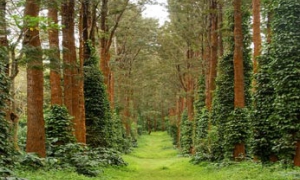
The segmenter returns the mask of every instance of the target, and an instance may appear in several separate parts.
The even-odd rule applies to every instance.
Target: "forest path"
[[[104,179],[108,179],[137,180],[172,180],[199,180],[199,171],[196,170],[197,167],[189,163],[190,158],[179,157],[177,150],[173,147],[171,137],[165,132],[152,132],[151,135],[144,135],[139,139],[138,144],[138,148],[134,149],[134,151],[128,155],[123,156],[124,160],[130,164],[127,167],[118,169],[118,171],[110,169],[106,169],[110,175],[111,176]]]
[[[138,143],[138,148],[135,148],[132,153],[123,156],[124,159],[129,165],[125,167],[109,167],[105,168],[100,180],[246,180],[300,180],[300,176],[300,172],[291,172],[283,170],[263,167],[259,164],[245,161],[245,162],[228,165],[205,163],[205,162],[198,165],[194,165],[189,162],[190,158],[178,156],[178,151],[172,146],[172,140],[166,132],[152,132],[151,135],[144,135],[139,138]],[[295,178],[298,173],[299,175]]]

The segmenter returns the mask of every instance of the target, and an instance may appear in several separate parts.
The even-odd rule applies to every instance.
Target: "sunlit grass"
[[[300,176],[300,171],[296,170],[292,171],[290,170],[286,170],[276,167],[271,167],[265,168],[258,164],[250,162],[244,162],[222,167],[216,164],[204,163],[200,165],[193,165],[189,162],[189,158],[182,157],[178,156],[178,151],[172,147],[170,138],[165,132],[157,132],[150,135],[146,135],[140,138],[139,143],[139,147],[132,153],[123,157],[129,163],[129,167],[119,168],[106,168],[104,175],[101,179],[132,180],[242,180],[246,179],[251,180],[295,180],[298,173]]]
[[[93,179],[102,180],[300,180],[300,170],[297,168],[284,170],[278,165],[267,167],[263,167],[259,164],[251,162],[245,162],[224,166],[224,165],[208,163],[203,163],[199,165],[194,165],[189,162],[189,158],[178,156],[177,150],[172,146],[170,137],[165,132],[156,132],[149,135],[145,135],[139,138],[139,146],[130,154],[122,156],[129,165],[125,167],[114,167],[98,168],[104,171],[97,177],[91,178],[80,175],[73,172],[68,172],[51,170],[46,172],[42,171],[28,172],[22,172],[20,177],[26,177],[31,180],[45,180],[49,179],[58,180],[95,180]]]

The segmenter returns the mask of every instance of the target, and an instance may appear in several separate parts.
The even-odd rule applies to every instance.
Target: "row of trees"
[[[298,125],[299,117],[299,104],[297,78],[299,66],[299,55],[296,49],[297,45],[298,31],[295,19],[298,12],[299,3],[295,1],[263,1],[255,0],[251,1],[243,0],[223,1],[211,0],[195,1],[189,0],[177,2],[169,0],[170,23],[165,26],[167,30],[161,35],[162,48],[160,53],[162,57],[170,62],[173,74],[178,78],[178,89],[173,91],[177,98],[173,100],[174,107],[169,110],[171,129],[176,144],[181,148],[183,152],[195,154],[195,161],[202,160],[242,159],[247,156],[263,162],[276,161],[280,160],[288,164],[292,161],[298,166],[299,146],[297,135],[299,131]],[[253,52],[251,61],[251,42],[253,42]],[[252,33],[250,36],[250,24],[252,24]],[[194,96],[196,101],[190,101]],[[194,115],[194,106],[196,114]]]
[[[147,68],[150,55],[154,50],[156,31],[158,24],[156,20],[142,18],[143,5],[147,2],[143,0],[134,2],[126,1],[109,1],[105,0],[93,1],[83,0],[53,1],[43,2],[36,0],[28,0],[24,2],[3,0],[0,4],[1,17],[0,21],[1,59],[1,132],[6,136],[1,136],[2,144],[0,153],[6,156],[13,149],[20,150],[18,140],[19,114],[25,114],[21,121],[25,117],[27,126],[26,151],[36,153],[41,157],[46,157],[46,142],[49,138],[68,139],[59,136],[70,136],[63,133],[63,128],[60,133],[54,126],[62,127],[63,122],[68,120],[70,116],[65,115],[64,105],[72,118],[71,127],[67,131],[72,132],[78,143],[87,144],[92,147],[105,147],[112,148],[122,151],[127,151],[131,143],[136,137],[138,129],[138,118],[142,125],[146,126],[141,119],[148,116],[149,128],[152,114],[158,116],[156,112],[151,113],[151,110],[143,113],[141,109],[148,103],[142,91],[146,93],[147,83],[141,86],[134,83],[144,84],[143,70]],[[24,67],[26,67],[27,94],[25,103],[27,112],[23,113],[20,105],[15,97],[16,85],[23,83],[18,81],[19,73],[24,72]],[[56,139],[55,146],[75,141],[61,141]],[[143,107],[138,109],[137,99],[143,100]],[[21,18],[12,14],[24,12]],[[7,146],[13,140],[15,147]],[[56,121],[61,125],[50,124]],[[135,88],[140,90],[135,94]],[[140,70],[139,66],[146,67]],[[13,132],[13,138],[9,135]],[[44,113],[49,111],[50,115]],[[52,109],[48,110],[51,104]]]
[[[17,150],[18,115],[21,111],[15,97],[15,85],[20,84],[15,80],[26,64],[27,84],[27,131],[26,152],[37,152],[42,157],[46,157],[44,111],[50,105],[66,106],[68,112],[73,118],[73,133],[77,142],[87,144],[93,147],[109,147],[125,151],[130,143],[141,131],[164,130],[168,126],[176,144],[185,154],[195,154],[195,160],[241,159],[247,155],[264,162],[282,160],[289,163],[295,156],[295,165],[299,165],[295,147],[298,141],[299,102],[298,69],[297,23],[298,3],[292,0],[286,1],[226,0],[168,0],[168,7],[170,21],[159,27],[157,20],[144,18],[141,14],[146,0],[136,1],[103,0],[99,1],[76,0],[40,2],[35,0],[26,0],[24,10],[21,1],[2,1],[0,23],[1,61],[1,118],[3,133],[14,127],[14,137],[3,136],[2,142],[7,145],[12,137]],[[253,23],[252,38],[254,53],[251,61],[251,35],[250,18]],[[25,10],[21,18],[11,14]],[[9,152],[6,146],[1,146],[3,152]],[[54,108],[50,119],[55,119],[52,114],[58,110]],[[66,112],[62,108],[61,115]]]

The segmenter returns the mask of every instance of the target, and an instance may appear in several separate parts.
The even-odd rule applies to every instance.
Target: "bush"
[[[216,161],[221,160],[220,157],[222,157],[220,147],[218,144],[220,143],[218,135],[217,127],[216,126],[212,126],[205,138],[202,138],[200,139],[195,147],[196,151],[196,154],[192,157],[191,162],[194,164],[198,164],[203,161]]]
[[[47,114],[45,119],[46,123],[46,136],[51,145],[61,145],[69,143],[75,142],[75,139],[73,135],[73,126],[72,119],[73,119],[69,114],[67,109],[65,106],[53,105],[50,109],[49,113]]]

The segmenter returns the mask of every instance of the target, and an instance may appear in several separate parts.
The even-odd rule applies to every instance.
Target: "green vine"
[[[271,118],[274,113],[274,109],[273,105],[275,97],[274,90],[271,79],[271,73],[269,67],[269,65],[272,60],[270,53],[268,53],[269,50],[257,60],[259,65],[257,74],[254,76],[255,84],[255,91],[253,95],[253,102],[252,113],[251,118],[252,128],[251,149],[254,156],[262,161],[263,164],[269,162],[271,156],[275,156],[276,154],[272,148],[274,145],[274,140],[278,137],[279,133],[274,123],[272,123]]]
[[[89,61],[85,63],[85,69],[84,88],[85,102],[86,116],[86,120],[87,144],[93,147],[112,147],[111,141],[112,129],[111,118],[112,120],[109,104],[107,97],[106,90],[104,83],[103,75],[97,67],[95,62],[97,62],[96,57],[91,57]]]
[[[185,110],[182,115],[181,124],[180,142],[181,152],[183,155],[187,155],[191,154],[192,147],[193,141],[192,143],[193,133],[193,122],[188,120],[188,115],[186,110]]]
[[[64,106],[54,105],[52,106],[51,106],[50,110],[45,119],[46,125],[46,135],[48,142],[49,140],[52,145],[64,145],[70,143],[75,143],[75,138],[73,135],[73,126],[72,119],[73,119],[69,114],[67,108]]]
[[[7,120],[6,119],[6,109],[7,105],[6,103],[9,97],[9,80],[5,72],[6,65],[6,61],[5,57],[6,57],[2,52],[6,53],[6,52],[3,47],[0,47],[1,51],[0,60],[0,166],[7,166],[12,165],[13,161],[13,153],[14,149],[11,139],[12,141],[12,134],[10,126]]]
[[[290,0],[274,0],[274,14],[272,24],[272,28],[273,32],[272,36],[271,51],[273,59],[271,64],[272,80],[275,92],[275,99],[274,104],[275,110],[272,118],[272,122],[279,130],[281,138],[276,139],[273,143],[277,146],[272,147],[279,155],[282,160],[286,162],[290,162],[295,152],[295,142],[300,140],[299,131],[300,133],[300,90],[299,86],[300,82],[300,50],[300,38],[299,34],[300,30],[299,22],[300,4],[298,1]]]

